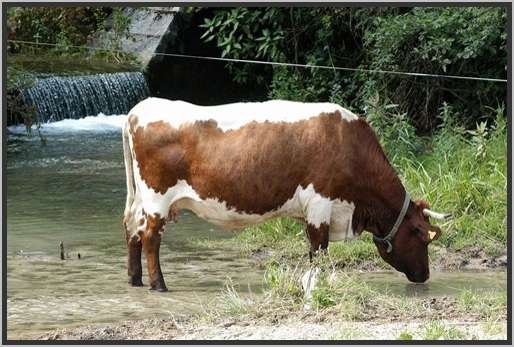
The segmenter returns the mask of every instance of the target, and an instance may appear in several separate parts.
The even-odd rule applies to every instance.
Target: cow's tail
[[[127,121],[124,126],[122,131],[123,135],[123,148],[125,168],[126,175],[127,193],[126,203],[125,210],[125,216],[128,216],[128,214],[134,201],[136,187],[135,186],[133,165],[133,161],[132,156],[129,139],[129,128],[128,117]]]

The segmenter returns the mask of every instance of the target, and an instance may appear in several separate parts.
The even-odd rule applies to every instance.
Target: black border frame
[[[151,344],[160,345],[193,345],[197,344],[214,345],[219,344],[242,345],[271,345],[275,344],[292,345],[338,345],[342,344],[361,345],[371,344],[378,345],[479,345],[512,345],[512,339],[512,181],[512,32],[512,1],[488,2],[461,1],[457,2],[374,2],[357,3],[335,2],[258,2],[247,3],[243,2],[179,2],[175,3],[159,2],[86,2],[79,1],[75,2],[2,2],[2,86],[2,152],[2,169],[6,168],[6,122],[7,118],[6,93],[5,83],[7,70],[6,52],[7,44],[7,32],[6,27],[7,9],[11,7],[68,7],[87,6],[96,7],[103,6],[120,7],[150,7],[163,5],[210,7],[235,7],[239,6],[252,7],[270,6],[275,7],[432,7],[505,7],[507,12],[507,46],[508,51],[507,84],[507,196],[508,203],[507,215],[507,340],[348,340],[190,340],[17,340],[7,339],[7,208],[6,173],[2,170],[2,344],[25,345],[141,345]]]

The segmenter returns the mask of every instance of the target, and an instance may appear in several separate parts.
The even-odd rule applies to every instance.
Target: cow
[[[404,273],[411,282],[424,282],[429,278],[428,245],[441,234],[440,228],[430,224],[428,217],[443,219],[449,216],[429,210],[427,202],[412,200],[385,155],[374,132],[365,120],[339,105],[331,103],[306,103],[278,100],[210,106],[199,106],[183,101],[173,101],[152,97],[138,103],[129,113],[122,131],[127,188],[127,196],[123,222],[127,242],[129,283],[133,286],[142,286],[141,252],[146,256],[150,288],[159,291],[167,291],[159,260],[161,236],[168,221],[176,221],[180,210],[188,209],[201,218],[226,229],[237,230],[277,217],[288,216],[304,221],[311,257],[318,252],[326,252],[330,241],[350,240],[360,235],[364,230],[373,234],[373,240],[381,257],[394,268]]]

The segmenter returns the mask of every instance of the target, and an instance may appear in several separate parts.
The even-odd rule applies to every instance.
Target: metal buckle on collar
[[[375,235],[373,235],[373,239],[377,242],[385,243],[387,246],[386,252],[389,253],[391,252],[393,248],[391,242],[397,232],[399,227],[405,216],[410,202],[410,195],[405,191],[405,197],[403,205],[401,210],[397,218],[395,223],[390,231],[386,236],[382,238]]]

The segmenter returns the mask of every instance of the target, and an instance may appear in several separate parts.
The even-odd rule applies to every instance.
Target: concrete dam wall
[[[204,31],[199,26],[204,22],[204,18],[212,13],[213,9],[207,9],[197,12],[188,11],[178,7],[148,7],[144,8],[127,8],[124,14],[131,18],[130,30],[130,38],[123,40],[123,50],[134,53],[143,64],[146,77],[151,95],[171,99],[179,99],[203,105],[209,105],[241,101],[256,101],[266,99],[266,91],[261,87],[249,85],[243,86],[234,82],[224,62],[199,60],[166,56],[158,53],[177,53],[181,54],[218,57],[222,54],[213,42],[204,43],[200,38]]]

